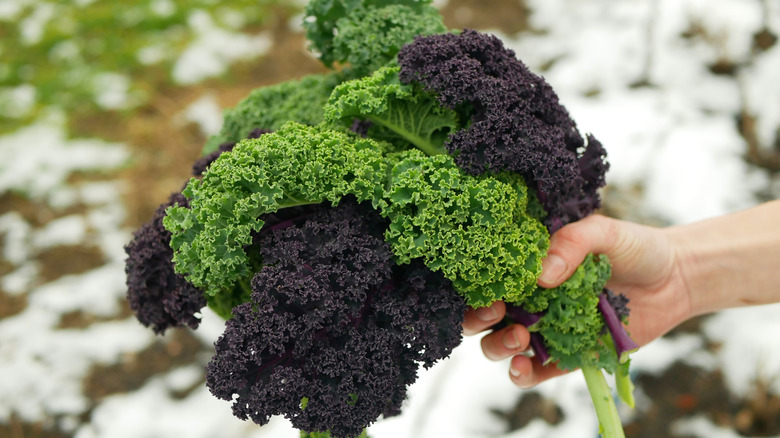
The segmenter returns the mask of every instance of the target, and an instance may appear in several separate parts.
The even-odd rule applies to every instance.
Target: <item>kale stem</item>
[[[404,139],[429,156],[438,155],[446,153],[442,146],[438,144],[434,144],[416,134],[405,129],[401,126],[394,124],[387,120],[370,115],[366,115],[367,119],[392,131]]]
[[[240,287],[244,293],[247,297],[251,296],[252,292],[249,276],[244,278],[240,279],[238,283]]]
[[[619,398],[630,407],[635,408],[635,400],[633,395],[634,385],[630,378],[628,367],[630,362],[626,362],[618,365],[618,368],[615,374],[616,387]]]
[[[635,400],[633,394],[634,386],[629,375],[629,371],[630,359],[618,364],[615,373],[615,379],[617,392],[620,399],[633,409],[635,406]],[[601,338],[601,342],[605,344],[609,348],[615,350],[615,345],[612,337],[609,333],[605,333]]]
[[[583,364],[582,369],[600,425],[600,432],[604,438],[625,438],[625,436],[617,409],[611,394],[610,389],[603,374],[600,369],[590,364]]]

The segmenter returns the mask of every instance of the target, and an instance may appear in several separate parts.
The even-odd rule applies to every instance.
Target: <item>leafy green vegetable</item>
[[[418,4],[411,6],[400,4],[389,5],[379,8],[357,8],[337,22],[338,31],[333,40],[333,56],[336,60],[349,63],[355,76],[363,76],[391,62],[403,45],[419,35],[433,35],[447,30],[438,11],[434,7]]]
[[[429,35],[443,32],[447,30],[438,11],[430,5],[431,0],[314,0],[307,3],[304,25],[312,49],[318,53],[321,61],[327,66],[332,67],[335,62],[349,62],[357,76],[362,76],[390,62],[397,54],[401,47],[418,35]]]
[[[342,74],[333,72],[326,74],[319,74],[306,76],[298,80],[291,80],[274,85],[255,89],[235,107],[225,111],[223,126],[219,134],[211,137],[204,147],[203,153],[207,154],[216,150],[220,144],[244,140],[254,129],[277,130],[286,122],[293,121],[308,125],[315,125],[321,122],[323,117],[323,107],[334,88],[344,79]]]
[[[618,364],[617,356],[614,349],[600,341],[603,335],[604,322],[598,308],[599,297],[611,273],[611,267],[606,257],[589,255],[566,282],[559,287],[534,294],[534,298],[523,304],[527,308],[533,311],[535,306],[546,312],[532,329],[543,335],[550,355],[558,361],[558,368],[572,370],[583,366],[583,352],[592,352],[586,358],[593,365],[614,373]],[[546,305],[542,307],[542,301],[546,301]]]
[[[391,220],[386,236],[400,264],[421,257],[432,270],[441,270],[461,294],[465,296],[469,305],[477,307],[488,305],[497,300],[520,301],[535,289],[536,279],[541,271],[541,259],[547,247],[548,234],[540,222],[526,215],[527,190],[521,177],[503,174],[501,178],[468,176],[459,170],[449,155],[426,156],[417,150],[405,151],[391,171],[391,178],[385,196],[379,203],[382,214]]]
[[[334,89],[324,110],[326,121],[349,126],[355,118],[373,122],[367,133],[369,137],[386,140],[397,144],[410,143],[430,155],[447,153],[443,146],[446,137],[461,127],[456,112],[442,107],[432,95],[415,86],[402,84],[398,78],[399,66],[381,68],[371,75],[361,79],[344,82]]]

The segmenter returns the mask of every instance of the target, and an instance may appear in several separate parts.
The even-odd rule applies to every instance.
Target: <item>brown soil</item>
[[[15,416],[11,416],[10,421],[6,424],[0,422],[0,438],[67,438],[69,435],[57,429],[53,424],[35,423],[26,422]]]
[[[661,376],[640,375],[636,383],[653,402],[650,408],[636,416],[634,421],[625,425],[626,436],[632,438],[651,438],[664,437],[687,438],[689,436],[675,434],[671,428],[675,421],[703,414],[718,426],[736,431],[742,436],[760,437],[775,437],[780,435],[780,398],[769,393],[767,381],[757,381],[752,392],[745,398],[737,398],[729,392],[725,385],[722,374],[719,370],[711,371],[678,362],[669,367]]]
[[[451,0],[441,10],[448,28],[459,29],[465,28],[482,30],[499,29],[503,34],[512,35],[529,29],[528,21],[530,12],[523,1],[489,0]]]
[[[540,418],[549,424],[556,425],[563,421],[564,417],[562,410],[551,400],[545,398],[537,392],[533,391],[523,393],[513,408],[505,411],[494,409],[490,411],[502,421],[506,423],[506,428],[505,432],[509,433],[523,428],[534,419]]]
[[[106,263],[105,256],[100,248],[93,246],[67,245],[52,247],[37,255],[36,259],[40,264],[40,271],[39,278],[42,283],[53,281],[65,275],[75,275],[84,273],[99,267]]]
[[[82,205],[78,204],[64,209],[55,209],[44,202],[29,199],[17,194],[8,192],[0,195],[0,212],[8,212],[12,211],[21,215],[24,220],[34,227],[39,227],[55,219],[75,214],[81,214],[85,212],[86,208]]]
[[[187,329],[175,329],[166,336],[160,338],[144,350],[123,356],[119,363],[102,366],[95,366],[83,382],[83,392],[91,400],[98,402],[105,397],[113,394],[129,392],[138,389],[154,376],[172,370],[177,367],[194,363],[198,363],[198,357],[208,348]]]
[[[0,319],[15,315],[24,310],[27,306],[27,300],[26,295],[11,295],[0,290]]]

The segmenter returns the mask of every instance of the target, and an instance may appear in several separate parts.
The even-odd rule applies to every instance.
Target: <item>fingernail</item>
[[[519,373],[521,372],[513,367],[510,367],[510,374],[515,377],[519,377],[521,373]]]
[[[476,309],[475,314],[477,318],[481,320],[486,322],[495,320],[497,316],[497,313],[491,305],[490,307],[484,307]]]
[[[557,284],[567,268],[567,265],[564,259],[554,254],[549,254],[542,262],[542,273],[540,277],[540,280],[546,283]]]
[[[502,339],[503,345],[504,343],[505,348],[512,350],[519,349],[520,343],[516,335],[513,330],[509,330],[503,335]]]

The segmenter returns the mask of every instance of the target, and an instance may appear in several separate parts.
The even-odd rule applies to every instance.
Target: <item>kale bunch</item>
[[[447,355],[459,342],[465,303],[443,276],[434,274],[419,262],[406,265],[395,265],[389,246],[381,236],[386,223],[372,207],[347,198],[334,208],[322,206],[309,214],[301,224],[288,223],[286,227],[266,230],[258,241],[265,265],[253,278],[251,299],[235,308],[224,333],[216,343],[216,354],[208,366],[207,383],[214,396],[233,402],[233,412],[238,417],[264,425],[272,415],[283,414],[299,429],[309,431],[329,431],[336,436],[356,436],[380,415],[398,414],[408,386],[416,379],[419,362],[427,367]]]
[[[459,342],[464,306],[481,307],[503,299],[508,305],[508,323],[520,322],[531,330],[533,350],[543,363],[554,362],[562,369],[582,368],[607,438],[624,436],[602,370],[615,374],[619,395],[632,404],[627,355],[636,348],[623,326],[628,316],[625,297],[605,290],[611,267],[605,256],[589,256],[570,279],[558,288],[545,290],[536,285],[552,232],[589,214],[600,205],[598,192],[608,168],[604,147],[591,135],[582,136],[549,84],[529,70],[498,38],[469,30],[449,34],[429,0],[311,0],[304,23],[311,45],[325,65],[346,64],[344,69],[259,88],[226,113],[222,130],[209,140],[187,186],[160,209],[128,247],[128,297],[140,320],[160,333],[173,324],[196,327],[199,309],[205,304],[228,321],[207,371],[207,383],[214,396],[232,402],[234,415],[264,425],[272,415],[284,415],[307,436],[355,437],[380,416],[396,415],[420,365],[427,367],[447,356]]]

